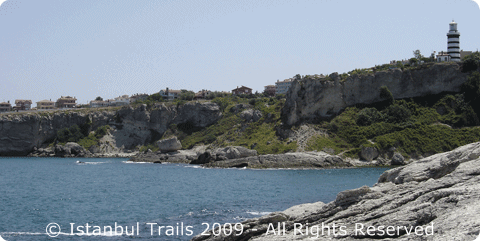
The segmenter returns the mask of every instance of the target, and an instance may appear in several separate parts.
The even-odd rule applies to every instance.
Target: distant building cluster
[[[103,100],[102,98],[98,98],[95,100],[90,101],[89,106],[89,107],[94,108],[106,107],[117,106],[121,106],[128,105],[136,101],[142,101],[147,99],[148,95],[149,94],[136,94],[131,96],[127,95],[123,95],[116,97],[112,99]]]
[[[86,105],[77,105],[75,97],[67,96],[62,96],[56,100],[56,102],[47,99],[36,102],[36,107],[32,107],[32,100],[16,99],[13,107],[10,101],[0,103],[0,112],[45,110],[83,108],[85,107],[96,108],[118,106],[124,106],[139,101],[144,101],[148,99],[149,94],[137,94],[131,96],[127,95],[123,95],[110,99],[104,100],[100,96],[91,101]],[[447,33],[447,51],[433,52],[428,61],[441,62],[460,62],[473,51],[464,51],[460,49],[460,33],[457,28],[457,23],[453,21],[449,25],[449,30]],[[173,101],[179,98],[185,99],[184,93],[188,94],[188,100],[192,99],[197,100],[213,98],[218,95],[211,95],[214,93],[220,93],[222,96],[230,93],[225,91],[217,92],[213,92],[209,90],[203,89],[197,92],[185,90],[175,90],[167,88],[159,91],[158,94],[164,101]],[[282,81],[278,80],[274,85],[266,85],[263,92],[268,96],[274,96],[287,93],[291,85],[295,79],[301,78],[297,76]],[[249,95],[253,94],[251,88],[241,85],[231,91],[232,95]],[[407,60],[394,60],[390,61],[390,65],[404,65],[411,64],[412,59]],[[327,78],[324,75],[312,75],[316,79]],[[375,71],[374,67],[366,71]],[[418,63],[423,63],[423,60],[419,60]]]
[[[44,100],[36,102],[37,106],[32,108],[32,100],[27,100],[19,99],[15,100],[15,104],[13,107],[10,103],[10,101],[0,103],[0,112],[19,111],[41,110],[56,109],[67,109],[76,107],[76,98],[68,96],[61,96],[56,102],[49,100]]]

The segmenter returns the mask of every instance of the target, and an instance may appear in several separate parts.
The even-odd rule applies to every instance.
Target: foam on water
[[[140,162],[126,161],[122,161],[122,163],[131,164],[152,164],[152,162]]]
[[[263,212],[251,211],[247,211],[246,213],[257,216],[262,216],[267,215],[273,212]]]
[[[109,163],[111,162],[89,162],[77,161],[74,163],[81,165],[95,165],[100,164]]]

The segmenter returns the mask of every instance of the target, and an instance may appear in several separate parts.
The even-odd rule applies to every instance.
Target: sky
[[[198,91],[202,89],[228,91],[243,85],[261,93],[265,86],[297,75],[328,74],[335,72],[342,73],[358,68],[367,68],[397,60],[412,58],[414,50],[419,49],[423,55],[429,56],[433,51],[446,51],[448,26],[453,19],[458,23],[461,49],[475,51],[480,47],[480,6],[472,0],[365,0],[361,1],[337,0],[184,0],[180,1],[162,0],[41,0],[0,0],[0,102],[18,99],[29,99],[35,102],[46,99],[54,101],[61,96],[75,96],[79,104],[85,104],[99,96],[108,99],[127,94],[145,93],[152,94],[166,88]]]

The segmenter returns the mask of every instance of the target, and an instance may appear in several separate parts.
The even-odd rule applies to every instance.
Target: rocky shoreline
[[[388,170],[381,175],[377,183],[372,187],[365,186],[357,189],[343,191],[339,193],[334,201],[326,204],[321,202],[295,206],[284,211],[274,213],[242,222],[244,229],[241,235],[236,236],[215,235],[210,231],[209,236],[195,236],[192,241],[211,240],[252,240],[259,241],[282,240],[356,240],[360,239],[367,240],[473,240],[480,235],[480,142],[463,146],[451,151],[430,156],[401,167]],[[337,230],[334,235],[332,227],[336,225]],[[386,232],[390,226],[395,230]],[[366,227],[370,227],[371,231],[367,232]],[[276,229],[279,222],[281,229]],[[306,226],[310,231],[307,235]],[[333,232],[328,233],[327,227]],[[272,227],[277,233],[272,233]]]
[[[303,169],[334,168],[364,167],[373,166],[387,166],[399,164],[404,164],[403,157],[400,163],[392,152],[392,159],[377,158],[378,154],[376,154],[375,159],[371,158],[356,159],[346,158],[320,151],[321,152],[314,151],[292,152],[280,154],[274,154],[258,155],[257,151],[240,146],[231,146],[219,148],[207,148],[207,146],[197,146],[188,150],[181,150],[182,146],[179,140],[175,137],[164,139],[157,141],[158,151],[148,150],[144,152],[133,151],[115,147],[115,141],[110,133],[101,138],[99,144],[93,146],[87,150],[77,143],[69,142],[63,145],[59,144],[45,148],[36,149],[27,156],[32,157],[128,157],[130,161],[135,162],[168,163],[183,163],[199,165],[209,168],[252,168],[256,169],[271,168],[299,168]],[[366,154],[373,152],[367,148]]]
[[[220,148],[207,149],[205,145],[188,150],[177,150],[169,152],[159,151],[156,152],[148,151],[144,153],[139,153],[131,158],[130,161],[137,162],[150,162],[159,163],[164,162],[185,163],[199,165],[209,168],[250,168],[255,169],[274,168],[278,169],[285,168],[313,169],[336,168],[367,167],[383,166],[402,165],[406,164],[403,157],[393,154],[391,159],[377,158],[374,160],[370,160],[346,158],[320,151],[321,152],[314,151],[292,152],[280,154],[274,154],[258,155],[257,151],[240,146],[231,146]]]

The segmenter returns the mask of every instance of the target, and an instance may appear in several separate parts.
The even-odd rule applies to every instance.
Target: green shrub
[[[382,121],[384,118],[383,114],[380,112],[375,108],[364,108],[358,113],[356,122],[358,125],[365,126],[370,125],[374,123]]]
[[[398,148],[409,154],[433,154],[448,151],[460,146],[480,140],[480,128],[474,128],[452,129],[444,126],[436,125],[429,125],[427,126],[421,126],[417,128],[408,128],[404,130],[376,137],[375,141],[379,147],[385,150],[393,146]]]
[[[477,50],[477,52],[473,53],[472,54],[467,56],[463,59],[462,70],[464,72],[468,72],[476,70],[479,68],[480,68],[480,54]]]
[[[461,86],[461,89],[465,96],[465,100],[468,102],[477,100],[480,96],[480,73],[476,71],[477,72],[474,72],[469,76],[467,81]]]
[[[393,95],[389,89],[385,86],[382,86],[380,89],[380,98],[387,101],[389,105],[394,103],[394,99]]]
[[[152,143],[150,144],[141,146],[139,149],[140,152],[145,152],[149,150],[147,149],[153,150],[151,151],[155,152],[159,150],[159,148],[156,144]]]
[[[81,139],[85,137],[84,136],[82,133],[80,128],[76,125],[72,125],[72,126],[68,128],[64,128],[58,131],[57,130],[57,135],[56,140],[60,143],[73,142],[77,142]]]
[[[411,112],[406,106],[397,104],[393,104],[388,107],[385,111],[385,118],[387,122],[394,123],[400,123],[408,121],[411,115]]]
[[[351,148],[352,148],[352,145],[351,145],[344,140],[334,135],[332,135],[328,137],[323,136],[319,136],[313,137],[308,141],[306,150],[309,151],[321,151],[325,149],[323,148],[330,148],[334,150],[334,154],[338,154],[342,152]]]
[[[76,142],[83,147],[88,150],[92,145],[95,145],[99,143],[99,139],[100,139],[106,135],[110,129],[110,126],[106,125],[98,128],[97,129],[94,133],[91,133],[87,136],[86,136]]]

